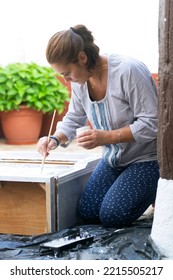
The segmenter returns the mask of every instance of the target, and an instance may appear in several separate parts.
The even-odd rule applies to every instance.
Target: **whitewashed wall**
[[[34,61],[41,64],[47,64],[45,57],[45,49],[49,38],[56,32],[62,29],[66,29],[76,24],[85,24],[88,28],[92,30],[96,40],[100,47],[102,52],[110,53],[114,52],[133,56],[143,61],[149,67],[152,72],[157,72],[158,68],[158,12],[159,0],[109,0],[105,1],[95,0],[20,0],[0,0],[0,65],[18,61],[25,62]]]

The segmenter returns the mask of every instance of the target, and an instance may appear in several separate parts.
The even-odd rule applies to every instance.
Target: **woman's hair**
[[[92,36],[92,32],[87,29],[84,25],[77,25],[73,27],[72,27],[68,30],[66,30],[58,32],[51,37],[48,43],[46,51],[46,55],[47,61],[51,64],[56,64],[60,63],[64,64],[75,63],[78,61],[78,54],[82,51],[86,53],[88,59],[87,66],[88,70],[93,69],[96,64],[99,54],[99,47],[95,44],[94,43],[94,37]]]

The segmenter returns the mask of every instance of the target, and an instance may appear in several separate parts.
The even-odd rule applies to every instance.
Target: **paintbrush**
[[[51,122],[48,135],[48,139],[47,140],[49,144],[52,129],[55,117],[56,111],[57,110],[54,110]],[[42,173],[45,161],[46,157],[46,155],[45,155],[42,160],[41,169],[41,173]]]

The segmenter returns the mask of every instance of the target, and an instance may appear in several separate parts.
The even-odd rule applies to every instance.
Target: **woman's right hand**
[[[50,150],[52,150],[56,148],[57,146],[56,141],[52,139],[51,138],[49,142],[48,139],[48,138],[49,137],[45,136],[43,137],[42,137],[38,140],[37,145],[37,151],[44,156],[48,156],[50,152]]]

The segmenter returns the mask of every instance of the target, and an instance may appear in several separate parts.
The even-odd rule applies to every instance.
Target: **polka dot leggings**
[[[96,168],[93,172],[89,180],[79,201],[78,208],[79,215],[88,223],[101,223],[105,226],[110,227],[121,227],[128,226],[143,214],[148,207],[155,201],[157,187],[159,176],[159,169],[157,161],[141,162],[132,164],[124,168],[117,168],[117,169],[110,167],[103,158],[98,164]]]

